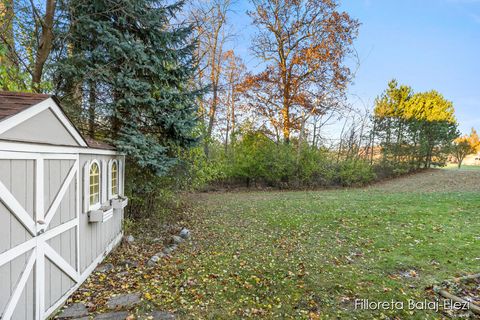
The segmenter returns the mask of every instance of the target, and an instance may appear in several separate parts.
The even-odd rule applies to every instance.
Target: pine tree
[[[414,94],[412,89],[407,86],[399,86],[396,80],[389,81],[387,90],[377,99],[374,111],[375,135],[380,141],[383,153],[383,160],[389,163],[396,168],[405,166],[406,171],[423,167],[430,167],[434,162],[440,164],[444,163],[454,139],[458,137],[457,124],[455,117],[453,104],[436,91]]]
[[[405,113],[405,117],[409,120],[409,127],[418,137],[419,145],[417,153],[424,167],[430,168],[433,162],[440,163],[444,163],[449,150],[454,139],[458,138],[458,125],[455,117],[455,113],[453,103],[444,98],[441,94],[434,90],[427,92],[415,94],[412,98]]]
[[[406,129],[408,124],[405,115],[405,111],[413,92],[411,87],[403,85],[399,86],[397,80],[392,80],[388,83],[388,87],[382,95],[376,99],[374,111],[375,121],[375,125],[377,132],[382,134],[382,147],[384,160],[391,160],[396,163],[403,157],[408,156],[411,152],[410,148],[405,148],[405,140],[409,139]]]
[[[68,36],[69,52],[59,65],[61,80],[59,87],[68,95],[68,88],[80,88],[83,103],[83,120],[89,124],[86,129],[91,136],[110,136],[114,144],[140,167],[145,168],[158,175],[165,174],[176,161],[175,150],[179,147],[186,147],[197,141],[192,132],[196,124],[196,110],[195,100],[197,92],[192,91],[189,83],[193,76],[193,54],[194,44],[190,42],[191,26],[176,27],[173,23],[176,14],[182,7],[182,2],[169,5],[157,0],[71,0],[66,8],[70,22]]]

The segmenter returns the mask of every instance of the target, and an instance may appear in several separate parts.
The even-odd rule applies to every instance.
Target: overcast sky
[[[468,132],[472,126],[480,130],[480,0],[343,0],[341,9],[347,11],[351,16],[360,20],[361,24],[359,36],[355,44],[360,60],[360,67],[356,74],[354,82],[349,89],[349,99],[352,104],[372,107],[374,99],[385,89],[389,80],[395,78],[402,84],[410,85],[415,91],[437,90],[454,103],[461,131]],[[249,2],[245,0],[238,0],[231,15],[231,20],[238,36],[236,42],[231,44],[253,70],[258,67],[249,50],[249,39],[255,31],[246,12],[250,7]]]

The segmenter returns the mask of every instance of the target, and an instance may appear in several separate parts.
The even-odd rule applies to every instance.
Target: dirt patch
[[[419,173],[391,180],[378,183],[367,188],[371,190],[378,190],[390,192],[474,192],[480,192],[480,171],[453,170],[435,169],[431,169]]]

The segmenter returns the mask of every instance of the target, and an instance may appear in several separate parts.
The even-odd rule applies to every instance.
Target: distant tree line
[[[212,144],[209,161],[201,161],[203,154],[193,153],[191,157],[196,165],[193,176],[200,179],[200,184],[209,184],[224,186],[247,186],[288,188],[295,187],[320,187],[340,185],[345,186],[366,184],[382,178],[392,177],[428,168],[445,166],[452,155],[460,164],[467,155],[477,151],[480,145],[475,131],[469,136],[460,137],[453,104],[436,91],[415,93],[411,87],[398,84],[397,80],[392,80],[385,91],[376,99],[373,110],[346,117],[338,144],[332,146],[322,145],[318,146],[300,136],[292,138],[289,143],[279,143],[272,139],[267,129],[259,129],[247,122],[240,127],[230,147],[230,152],[225,153],[219,144]]]

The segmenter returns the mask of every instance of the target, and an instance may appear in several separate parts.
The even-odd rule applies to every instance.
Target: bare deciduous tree
[[[35,19],[41,27],[41,31],[32,75],[32,82],[37,89],[41,81],[42,76],[44,67],[50,53],[52,49],[52,45],[54,37],[53,30],[56,5],[56,0],[47,0],[46,2],[45,13],[43,18],[36,8],[32,4],[32,10],[34,13]]]
[[[209,152],[209,144],[211,140],[218,109],[224,63],[225,63],[225,45],[232,35],[232,33],[227,22],[227,15],[230,9],[231,4],[231,0],[210,0],[198,4],[192,8],[191,15],[195,25],[199,44],[197,52],[199,65],[197,77],[199,83],[207,84],[209,88],[209,94],[205,95],[204,99],[201,103],[201,114],[206,122],[206,127],[204,136],[205,142],[205,152],[207,156]]]
[[[54,28],[57,0],[48,0],[38,3],[34,1],[20,0],[22,1],[0,0],[0,45],[6,52],[1,58],[0,62],[5,63],[7,60],[19,70],[28,74],[31,78],[31,88],[36,91],[42,91],[41,84],[44,73],[45,66],[51,52],[54,39]]]
[[[226,66],[225,67],[225,89],[223,93],[223,104],[225,105],[226,121],[226,126],[224,142],[225,146],[225,151],[227,151],[229,141],[231,141],[236,129],[236,121],[237,105],[239,102],[239,85],[243,79],[246,68],[241,58],[236,56],[233,50],[230,50],[225,53]]]
[[[265,64],[265,70],[248,78],[246,84],[253,91],[251,95],[260,111],[269,116],[271,124],[282,130],[283,140],[288,143],[293,129],[301,129],[302,112],[309,114],[321,114],[331,102],[341,98],[350,79],[350,70],[345,64],[345,59],[353,52],[352,43],[357,34],[359,23],[344,12],[338,12],[338,1],[324,0],[252,0],[256,10],[248,13],[259,30],[253,41],[252,51],[257,58]]]
[[[0,48],[3,50],[0,50],[0,64],[10,64],[12,60],[11,54],[8,54],[10,50],[9,49],[14,47],[13,38],[13,21],[14,15],[13,0],[0,0]]]

